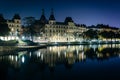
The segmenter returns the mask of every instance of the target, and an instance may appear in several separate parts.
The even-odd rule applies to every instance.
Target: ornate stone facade
[[[51,42],[68,42],[79,41],[84,38],[82,38],[82,33],[86,31],[87,30],[86,27],[82,26],[79,25],[79,26],[75,24],[71,17],[66,17],[65,21],[63,22],[57,22],[54,16],[53,10],[52,8],[51,13],[49,19],[46,23],[46,19],[47,20],[44,14],[44,13],[43,11],[40,19],[40,23],[45,24],[41,26],[40,26],[41,24],[35,26],[38,26],[42,28],[40,31],[41,36],[38,36],[40,37],[34,39],[33,41],[40,42],[44,41]]]
[[[15,14],[12,20],[7,20],[8,27],[9,27],[11,31],[10,32],[10,36],[17,36],[21,29],[21,19],[19,15],[17,14]]]

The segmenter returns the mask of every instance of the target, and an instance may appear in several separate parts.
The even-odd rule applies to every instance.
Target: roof
[[[15,14],[13,17],[13,19],[20,19],[22,18],[18,15],[20,14]]]
[[[49,18],[49,20],[55,20],[53,9],[51,9],[51,14]]]
[[[55,19],[54,15],[50,15],[49,20],[55,20]]]
[[[9,22],[15,22],[12,20],[6,20]]]
[[[56,25],[67,25],[63,22],[56,22]]]
[[[66,17],[65,21],[64,21],[67,25],[68,23],[69,22],[73,22],[72,18],[70,17]]]
[[[46,19],[45,15],[41,15],[40,20],[39,19],[40,23],[47,23],[47,19]]]

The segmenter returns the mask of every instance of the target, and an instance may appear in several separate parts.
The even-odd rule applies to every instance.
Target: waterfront
[[[48,46],[50,47],[34,50],[28,50],[17,52],[5,52],[8,54],[2,55],[0,57],[0,75],[0,80],[64,80],[62,79],[71,80],[78,80],[82,79],[83,80],[88,79],[92,79],[96,80],[101,79],[99,80],[106,79],[117,79],[119,78],[120,70],[120,44],[106,44],[102,45],[77,45],[59,46]]]

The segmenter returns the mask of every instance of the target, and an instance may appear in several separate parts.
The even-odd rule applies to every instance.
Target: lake
[[[49,46],[46,48],[39,49],[35,50],[28,50],[22,51],[16,52],[18,51],[10,52],[4,52],[4,54],[0,55],[0,80],[64,80],[62,79],[67,80],[96,80],[111,79],[116,80],[120,79],[120,44],[106,44],[102,45],[78,45],[58,46]]]

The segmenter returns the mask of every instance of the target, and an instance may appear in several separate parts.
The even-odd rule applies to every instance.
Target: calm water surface
[[[112,79],[115,80],[120,80],[120,44],[115,44],[111,45],[84,45],[66,46],[52,46],[45,48],[37,50],[29,50],[18,52],[12,52],[10,53],[6,52],[5,55],[0,55],[0,80],[64,80],[62,79],[69,80],[104,80]]]

